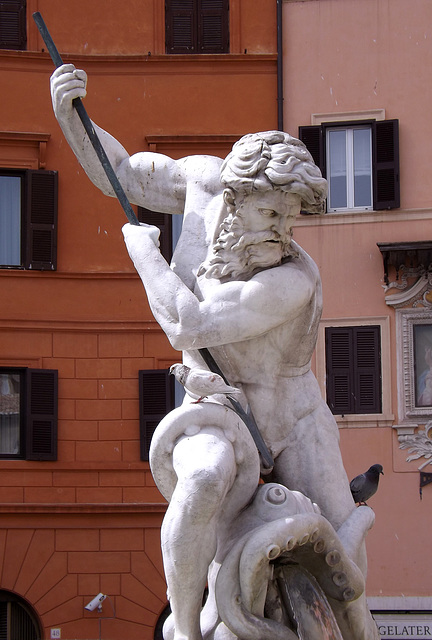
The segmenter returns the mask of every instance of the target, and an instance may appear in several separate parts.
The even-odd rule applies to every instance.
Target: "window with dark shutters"
[[[166,44],[166,53],[173,54],[196,53],[229,53],[229,0],[165,0]]]
[[[159,212],[154,212],[143,207],[138,207],[137,212],[138,221],[156,226],[161,230],[159,241],[160,241],[160,251],[167,262],[170,263],[173,251],[172,246],[173,246],[172,239],[172,216],[168,214],[164,214]]]
[[[39,170],[14,170],[0,169],[0,178],[6,179],[12,177],[21,184],[21,196],[14,207],[4,199],[0,204],[8,208],[0,221],[0,235],[4,234],[3,239],[10,237],[22,247],[13,258],[6,251],[0,252],[0,258],[1,268],[20,268],[38,270],[56,270],[57,265],[58,175],[57,171]],[[7,186],[3,186],[7,197]],[[15,237],[18,236],[18,242]]]
[[[334,327],[327,327],[325,333],[326,350],[327,398],[327,403],[334,414],[358,414],[381,413],[381,365],[380,326],[370,326]]]
[[[169,375],[169,370],[141,370],[139,373],[139,391],[140,413],[140,450],[141,460],[148,461],[151,438],[157,426],[164,416],[172,410],[175,405],[174,390],[174,376]]]
[[[371,127],[372,137],[372,177],[373,209],[378,210],[398,208],[400,204],[399,163],[399,121],[395,119],[378,121],[372,120],[335,123],[324,123],[320,125],[299,126],[299,138],[304,142],[324,177],[328,177],[326,163],[326,132],[328,128],[343,127],[356,127],[361,124],[367,124]]]
[[[57,460],[58,384],[58,372],[54,370],[25,368],[1,367],[0,375],[0,458],[35,460]]]
[[[0,49],[25,50],[26,48],[26,0],[8,0],[6,1],[0,1]]]

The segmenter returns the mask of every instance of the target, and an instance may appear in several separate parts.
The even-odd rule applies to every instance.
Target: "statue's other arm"
[[[128,198],[131,202],[154,210],[169,213],[183,213],[186,189],[186,181],[183,171],[176,161],[163,155],[148,152],[137,154],[131,157],[120,143],[109,134],[94,124],[95,130],[119,179]],[[72,101],[76,98],[85,98],[87,79],[85,71],[76,69],[73,64],[66,64],[56,69],[51,78],[51,92],[54,112],[68,142],[80,163],[93,183],[107,195],[115,195],[74,107]]]
[[[188,350],[227,344],[245,340],[261,335],[299,315],[313,295],[314,284],[309,276],[299,269],[285,265],[258,273],[249,281],[234,281],[213,287],[201,302],[169,267],[161,255],[155,243],[155,227],[127,225],[123,227],[128,252],[144,285],[152,312],[175,349]]]

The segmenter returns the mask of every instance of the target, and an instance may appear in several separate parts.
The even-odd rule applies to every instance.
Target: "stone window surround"
[[[324,400],[326,396],[326,373],[325,350],[325,327],[337,327],[379,325],[381,330],[381,362],[382,384],[382,414],[365,414],[335,415],[339,428],[366,427],[384,427],[393,426],[394,416],[391,411],[391,368],[390,345],[390,317],[358,317],[346,319],[322,319],[320,323],[315,356],[316,360],[316,375]]]

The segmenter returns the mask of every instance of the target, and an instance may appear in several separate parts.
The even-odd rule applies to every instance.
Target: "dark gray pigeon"
[[[373,464],[366,472],[355,477],[350,483],[350,487],[354,501],[360,505],[367,505],[366,501],[375,494],[378,488],[380,474],[384,475],[383,468],[380,464]]]

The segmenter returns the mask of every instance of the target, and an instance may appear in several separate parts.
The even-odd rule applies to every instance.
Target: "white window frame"
[[[330,140],[330,133],[337,131],[344,131],[346,134],[346,167],[347,189],[347,207],[331,207],[331,180],[329,176],[328,181],[329,186],[328,203],[328,212],[366,211],[373,211],[373,176],[372,153],[372,133],[370,125],[354,125],[352,126],[330,127],[326,130],[326,160],[328,171],[330,177],[330,151],[331,147]],[[371,204],[368,206],[355,206],[354,201],[355,194],[354,191],[354,131],[364,129],[369,131],[370,141],[370,156],[369,160],[370,172],[370,200]]]

